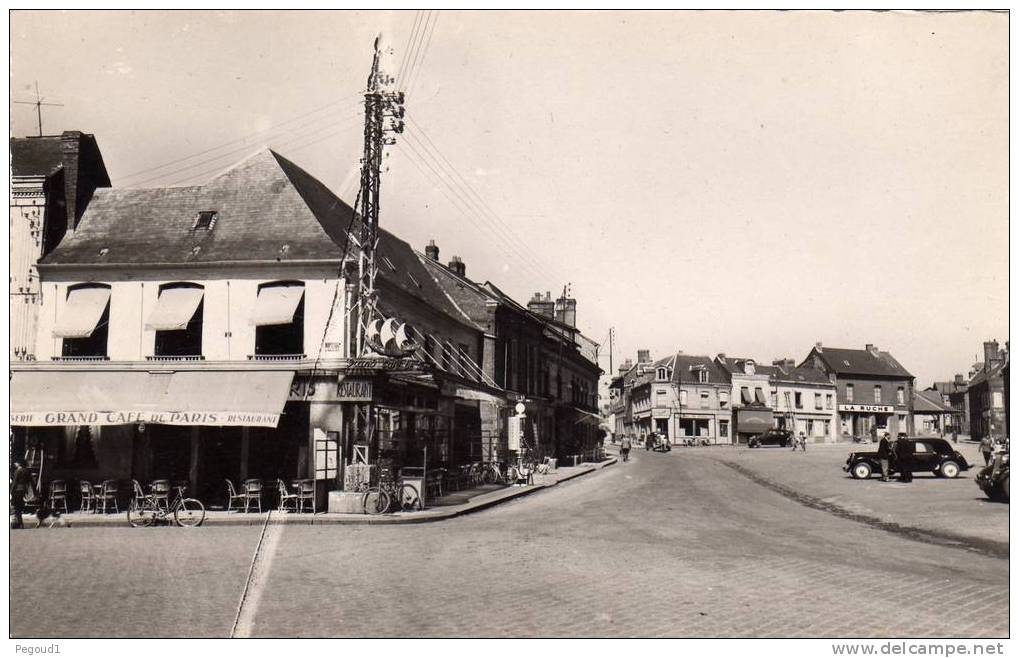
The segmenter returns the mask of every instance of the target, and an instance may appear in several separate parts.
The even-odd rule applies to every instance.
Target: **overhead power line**
[[[238,144],[254,137],[268,133],[312,115],[321,112],[326,109],[360,95],[360,92],[344,96],[309,111],[240,137],[172,160],[118,177],[118,181],[130,179],[192,159],[211,153],[231,145]],[[361,101],[356,101],[354,105],[359,105]]]

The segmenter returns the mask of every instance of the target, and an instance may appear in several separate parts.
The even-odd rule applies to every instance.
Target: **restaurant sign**
[[[345,377],[339,380],[337,387],[337,400],[347,402],[368,402],[372,400],[373,390],[373,382],[369,379],[365,379]]]
[[[121,425],[145,423],[188,426],[251,426],[275,428],[279,423],[280,414],[256,412],[206,411],[155,411],[145,410],[115,411],[45,411],[11,412],[9,416],[11,426],[18,426]]]
[[[888,405],[849,404],[848,404],[839,404],[839,411],[870,413],[892,413],[895,407]]]

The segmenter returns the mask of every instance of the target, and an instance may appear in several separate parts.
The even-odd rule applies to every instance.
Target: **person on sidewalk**
[[[896,463],[900,474],[899,478],[900,482],[907,483],[912,482],[913,477],[912,473],[913,461],[913,444],[909,441],[905,439],[899,439],[896,443]]]
[[[889,470],[890,460],[892,452],[892,448],[889,434],[886,432],[882,434],[878,449],[878,457],[880,464],[882,474],[881,481],[885,482],[889,482]]]
[[[25,507],[25,500],[28,490],[30,475],[28,471],[20,461],[14,462],[14,472],[11,479],[11,505],[15,519],[13,528],[18,529],[24,529],[23,515]]]
[[[989,464],[994,451],[994,440],[991,436],[986,436],[980,441],[979,448],[985,461],[985,466]]]
[[[621,455],[624,462],[628,461],[629,455],[631,448],[631,441],[629,435],[624,435],[621,443],[620,450]]]
[[[805,453],[807,445],[807,438],[804,432],[801,431],[799,437],[801,451]]]

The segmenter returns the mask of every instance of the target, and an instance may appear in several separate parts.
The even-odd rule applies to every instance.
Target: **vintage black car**
[[[1009,452],[1003,452],[995,456],[991,463],[984,467],[975,478],[978,485],[990,499],[1009,502]]]
[[[786,447],[792,444],[793,438],[793,433],[789,430],[774,428],[754,436],[749,439],[748,444],[748,448],[755,448],[766,445],[777,445],[781,447]]]
[[[954,478],[962,471],[968,470],[970,466],[962,454],[957,451],[947,440],[938,438],[912,437],[914,438],[899,438],[898,441],[907,441],[913,443],[913,461],[911,471],[915,473],[928,471],[945,478]],[[877,451],[871,452],[854,452],[849,454],[843,470],[849,472],[855,479],[867,479],[874,473],[881,473],[880,462]],[[898,467],[894,454],[889,461],[889,473],[898,473]]]

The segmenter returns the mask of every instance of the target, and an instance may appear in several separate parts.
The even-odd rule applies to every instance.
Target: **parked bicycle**
[[[145,494],[138,483],[134,481],[135,495],[127,511],[127,518],[130,525],[134,527],[145,527],[153,525],[157,520],[164,520],[172,513],[174,522],[181,527],[198,527],[203,523],[206,511],[203,504],[197,499],[184,497],[185,486],[175,486],[176,496],[166,506],[162,505],[154,494]]]
[[[500,463],[492,461],[494,462],[485,462],[483,466],[483,484],[504,484],[507,480]]]
[[[374,515],[386,513],[392,511],[417,511],[423,509],[423,504],[418,491],[415,487],[393,479],[380,479],[377,485],[367,488],[362,498],[363,509],[366,514]]]

